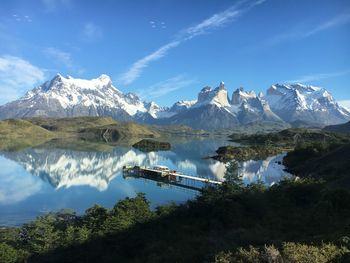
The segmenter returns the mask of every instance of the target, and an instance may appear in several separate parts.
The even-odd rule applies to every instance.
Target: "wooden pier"
[[[187,175],[175,171],[163,166],[158,166],[151,168],[152,167],[139,166],[135,166],[133,167],[123,167],[123,172],[131,174],[138,175],[142,177],[157,177],[167,179],[170,181],[177,181],[183,179],[191,180],[204,183],[207,184],[220,185],[223,183],[220,181],[214,180],[207,178],[195,176]]]

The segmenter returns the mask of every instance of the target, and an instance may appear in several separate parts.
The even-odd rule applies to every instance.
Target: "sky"
[[[146,101],[154,101],[163,106],[168,106],[181,99],[194,100],[201,88],[208,85],[215,88],[223,80],[230,94],[239,87],[264,93],[274,83],[292,83],[296,82],[324,87],[330,91],[336,99],[350,107],[350,0],[159,0],[98,0],[0,0],[0,105],[18,98],[36,86],[52,78],[58,73],[78,78],[93,79],[105,73],[112,78],[114,86],[123,92],[134,92]]]

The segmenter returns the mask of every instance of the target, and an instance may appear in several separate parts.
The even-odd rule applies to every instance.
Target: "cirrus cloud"
[[[119,80],[122,84],[126,85],[130,84],[139,78],[145,68],[152,62],[158,60],[166,55],[170,50],[191,39],[197,36],[205,34],[222,27],[230,23],[247,11],[256,6],[262,4],[266,0],[261,0],[253,1],[243,0],[223,11],[215,14],[195,25],[182,30],[176,35],[174,40],[162,46],[155,51],[133,63],[131,67],[127,71],[120,75]]]
[[[194,79],[191,79],[187,78],[183,75],[180,75],[173,77],[157,83],[152,85],[149,87],[143,90],[138,91],[138,93],[141,98],[148,99],[152,99],[156,98],[161,97],[167,94],[186,87],[196,82]]]

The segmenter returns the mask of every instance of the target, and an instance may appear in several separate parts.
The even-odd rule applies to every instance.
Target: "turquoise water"
[[[202,158],[214,154],[218,147],[229,144],[225,139],[206,139],[204,140],[195,140],[184,143],[175,143],[170,151],[165,151],[145,153],[132,148],[122,147],[116,147],[111,152],[81,151],[69,149],[45,148],[30,148],[17,152],[0,152],[0,226],[20,225],[33,219],[37,216],[52,211],[57,211],[64,208],[71,208],[80,214],[93,205],[98,204],[112,208],[117,201],[126,197],[133,197],[139,192],[144,192],[152,207],[171,202],[181,203],[196,196],[198,191],[183,188],[140,178],[123,178],[121,168],[125,165],[165,165],[172,169],[191,175],[196,175],[222,181],[225,171],[225,164],[211,159]],[[246,183],[254,182],[259,179],[270,185],[276,182],[286,175],[282,166],[276,163],[284,155],[278,155],[265,160],[245,162],[241,164],[240,173]]]

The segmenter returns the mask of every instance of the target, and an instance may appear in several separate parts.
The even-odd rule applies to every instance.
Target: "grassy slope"
[[[26,119],[30,122],[36,125],[41,126],[60,134],[69,133],[77,133],[81,129],[90,128],[108,125],[117,123],[112,118],[106,117],[101,118],[99,117],[76,117],[74,118],[34,118]]]
[[[53,136],[51,132],[47,130],[37,126],[26,120],[16,119],[10,119],[8,120],[0,121],[0,137],[8,137],[15,138],[31,136],[44,137],[48,137]]]
[[[145,138],[157,138],[161,140],[166,141],[176,138],[176,141],[183,141],[190,137],[205,136],[210,136],[207,132],[200,130],[194,130],[185,126],[161,126],[140,124],[129,122],[118,122],[109,117],[96,117],[56,118],[45,118],[38,117],[21,120],[22,119],[4,121],[0,127],[0,145],[1,149],[19,149],[37,145],[45,142],[49,139],[55,138],[56,140],[50,143],[45,143],[46,146],[50,146],[71,145],[78,149],[92,149],[96,148],[109,151],[111,148],[103,146],[107,143],[112,146],[120,145],[123,146],[130,146]],[[25,125],[27,127],[19,129],[19,125]]]
[[[19,150],[23,148],[29,147],[41,144],[53,138],[54,134],[47,130],[33,124],[25,120],[13,119],[8,120],[0,121],[0,150]]]

